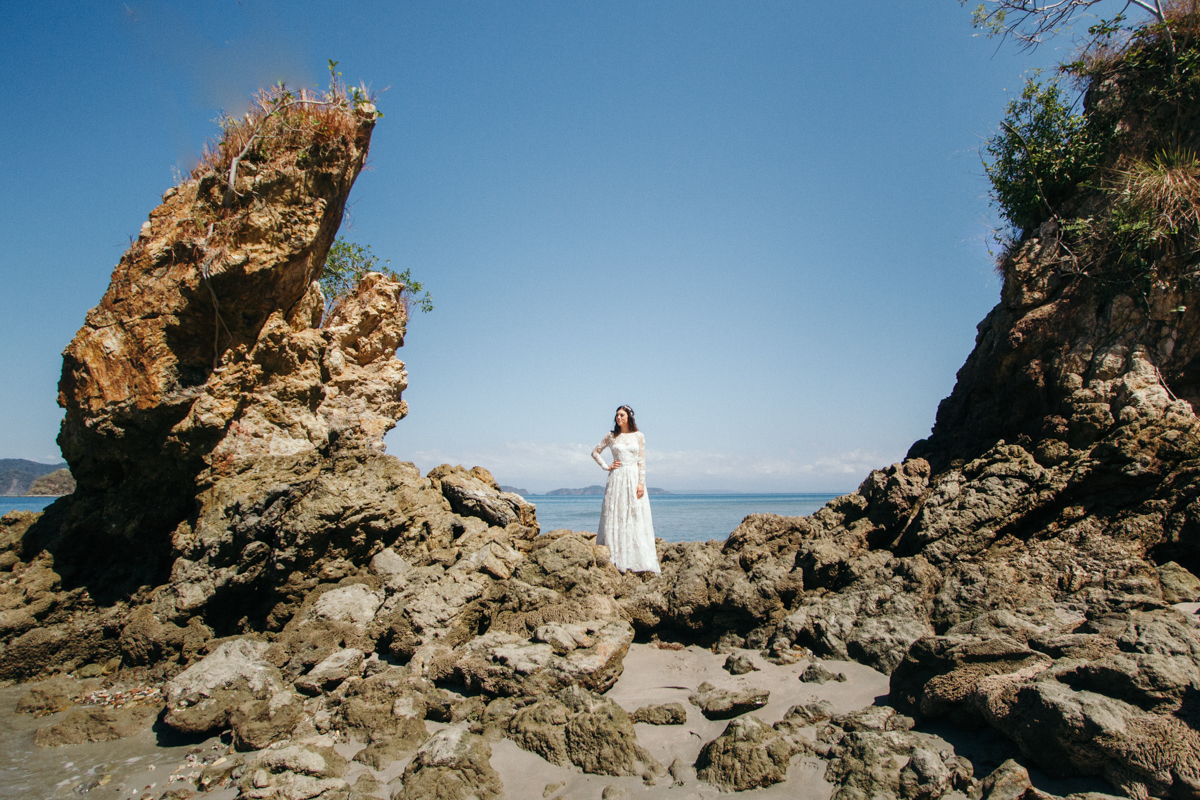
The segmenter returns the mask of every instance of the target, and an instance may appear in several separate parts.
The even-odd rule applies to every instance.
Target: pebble
[[[128,689],[116,689],[108,690],[102,689],[87,693],[80,698],[80,703],[84,705],[94,705],[119,708],[123,707],[150,704],[157,704],[161,702],[162,694],[160,687],[139,686]]]

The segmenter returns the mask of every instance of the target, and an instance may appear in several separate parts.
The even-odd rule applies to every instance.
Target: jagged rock
[[[242,756],[231,755],[218,757],[212,764],[204,768],[196,781],[197,788],[203,792],[207,792],[215,788],[222,787],[228,782],[241,776],[245,760]]]
[[[347,623],[363,631],[373,619],[383,600],[382,593],[374,591],[360,583],[331,590],[323,594],[308,612],[307,619],[314,621],[327,621]]]
[[[852,581],[840,591],[807,599],[780,624],[777,635],[810,648],[820,654],[843,660],[855,660],[889,673],[903,658],[911,643],[934,632],[930,619],[933,591],[941,576],[923,557],[896,559],[887,554],[875,553],[856,554],[849,549],[830,555],[831,563],[846,571],[844,577],[820,580]]]
[[[168,682],[164,688],[167,707],[164,722],[177,730],[187,733],[206,733],[227,725],[233,710],[250,700],[271,700],[277,696],[289,693],[282,676],[276,668],[265,660],[268,647],[267,643],[245,639],[224,642],[209,655]]]
[[[962,635],[924,638],[915,643],[903,661],[891,675],[890,701],[899,709],[934,719],[948,717],[960,725],[975,726],[983,721],[974,702],[974,695],[978,682],[987,676],[1019,672],[1023,670],[1044,668],[1051,662],[1048,657],[1015,640],[1005,637],[983,638]]]
[[[368,742],[368,746],[355,756],[355,760],[379,770],[386,768],[387,764],[415,751],[428,737],[424,721],[430,707],[438,702],[438,689],[425,681],[412,676],[404,669],[392,668],[364,680],[349,689],[339,709],[341,719],[347,731]]]
[[[133,706],[125,708],[88,707],[71,709],[65,718],[51,725],[37,730],[34,735],[34,743],[41,747],[54,747],[92,742],[112,741],[133,736],[149,728],[161,711],[161,706]]]
[[[792,706],[781,721],[794,729],[801,727],[811,726],[830,719],[833,715],[833,705],[824,699],[817,702]]]
[[[657,725],[674,725],[685,724],[687,720],[686,710],[680,703],[668,703],[651,705],[637,708],[630,716],[631,721]]]
[[[345,774],[346,762],[331,746],[307,746],[293,745],[276,749],[264,750],[246,761],[239,782],[240,796],[252,800],[307,800],[311,798],[330,800],[346,798],[351,786],[341,777]]]
[[[736,675],[746,674],[759,669],[754,663],[752,658],[748,655],[744,653],[735,653],[729,655],[724,663],[723,668],[731,674]]]
[[[531,529],[537,534],[536,508],[518,494],[502,492],[490,474],[479,466],[468,472],[462,468],[443,465],[429,472],[429,477],[439,482],[441,491],[446,497],[454,511],[460,515],[477,517],[492,525],[505,528],[514,523]]]
[[[848,732],[831,748],[824,778],[836,787],[832,796],[837,800],[868,797],[897,797],[936,800],[951,789],[952,772],[944,762],[953,756],[950,750],[934,750],[914,734],[905,731],[872,729]]]
[[[494,694],[529,695],[556,691],[568,685],[574,685],[597,692],[608,691],[622,672],[624,657],[633,639],[633,629],[621,619],[576,625],[543,625],[532,639],[501,632],[489,632],[470,641],[463,649],[455,664],[455,670],[466,685]]]
[[[416,753],[399,780],[400,785],[393,795],[393,800],[424,800],[429,797],[444,800],[490,800],[503,797],[503,787],[499,776],[490,766],[491,748],[484,739],[461,728],[447,728],[433,735]]]
[[[1032,786],[1031,780],[1027,769],[1012,759],[1008,759],[998,767],[982,781],[983,800],[1021,800]]]
[[[270,135],[258,138],[262,150],[243,162],[235,193],[225,186],[230,147],[215,170],[206,167],[167,194],[115,269],[107,292],[65,351],[58,401],[67,410],[58,442],[79,486],[37,535],[85,575],[100,575],[107,569],[125,584],[158,576],[170,564],[169,531],[193,512],[197,475],[210,468],[220,473],[238,458],[322,447],[351,427],[383,436],[369,420],[352,414],[356,402],[364,415],[402,416],[397,389],[403,387],[402,370],[392,369],[390,392],[345,380],[334,362],[326,361],[333,388],[340,382],[344,392],[326,393],[317,356],[344,350],[332,334],[318,329],[322,301],[314,286],[339,225],[350,189],[366,158],[374,115],[337,102],[319,108],[324,121],[314,128],[312,113],[293,106],[270,119],[292,121],[289,143],[275,146]],[[361,368],[369,351],[355,347],[346,361]],[[140,558],[122,566],[110,553],[125,554],[137,546]],[[322,150],[320,160],[296,158],[310,146]],[[390,338],[379,330],[361,337]],[[390,285],[398,302],[399,285]]]
[[[248,699],[229,712],[229,722],[234,746],[239,750],[260,750],[276,742],[289,738],[305,716],[302,700],[298,695],[287,691],[274,694],[268,699]]]
[[[1174,792],[1192,792],[1200,783],[1200,735],[1177,717],[1145,713],[1136,706],[1092,692],[1077,691],[1051,678],[1036,679],[1036,675],[1018,673],[988,677],[979,683],[979,703],[988,722],[1015,741],[1026,755],[1051,772],[1071,771],[1078,774],[1102,776],[1132,796],[1169,796]]]
[[[707,682],[703,682],[689,698],[690,702],[700,708],[706,718],[714,720],[728,719],[761,708],[766,705],[769,699],[769,691],[764,690],[752,691],[734,691],[718,688]]]
[[[1170,561],[1158,567],[1158,576],[1162,589],[1164,601],[1171,604],[1190,602],[1195,602],[1200,599],[1200,579],[1174,561]]]
[[[797,739],[779,733],[753,715],[730,721],[722,735],[704,745],[695,764],[698,778],[731,791],[741,791],[768,786],[785,780],[791,756],[804,749]]]
[[[665,775],[665,770],[638,742],[632,720],[620,706],[586,690],[573,686],[515,712],[508,727],[508,736],[521,747],[559,765],[574,764],[587,773],[614,775]]]
[[[821,664],[815,662],[811,664],[800,674],[799,679],[804,682],[812,682],[821,685],[828,681],[845,682],[847,679],[844,673],[833,673]]]
[[[294,682],[297,689],[309,695],[315,695],[341,684],[348,676],[360,674],[364,661],[364,654],[361,650],[347,648],[329,656],[315,666],[311,671]]]

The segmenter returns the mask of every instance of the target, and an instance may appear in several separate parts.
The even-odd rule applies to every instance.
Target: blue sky
[[[588,455],[621,403],[631,404],[648,439],[648,483],[675,490],[847,491],[873,468],[897,461],[928,429],[1000,288],[986,244],[992,215],[977,151],[1027,70],[1062,59],[1069,41],[1028,53],[971,35],[969,12],[954,2],[441,2],[317,3],[294,0],[214,0],[202,3],[48,1],[13,5],[0,32],[0,60],[9,79],[0,182],[0,335],[0,457],[57,460],[59,355],[107,286],[112,268],[165,189],[192,166],[221,109],[239,114],[253,89],[282,79],[294,86],[325,84],[330,57],[347,79],[381,91],[369,166],[354,189],[342,233],[427,284],[437,308],[412,320],[401,356],[408,366],[410,415],[387,437],[389,451],[426,469],[444,461],[488,466],[500,481],[536,491],[603,482]]]

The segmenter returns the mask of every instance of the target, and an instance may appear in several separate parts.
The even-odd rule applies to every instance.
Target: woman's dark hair
[[[627,414],[629,432],[637,432],[638,428],[634,416],[634,411],[629,405],[622,405],[617,410],[617,412],[624,410]],[[614,427],[612,431],[613,436],[622,433],[619,425],[616,421],[616,414],[614,414]]]

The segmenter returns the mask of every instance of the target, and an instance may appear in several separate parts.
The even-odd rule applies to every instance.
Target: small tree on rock
[[[434,308],[430,293],[424,290],[423,284],[413,279],[409,268],[399,274],[387,266],[390,262],[385,259],[381,265],[369,245],[361,245],[338,237],[330,248],[319,282],[325,297],[325,312],[326,316],[357,287],[364,275],[369,272],[378,272],[405,285],[403,296],[407,308],[415,306],[425,314]]]

